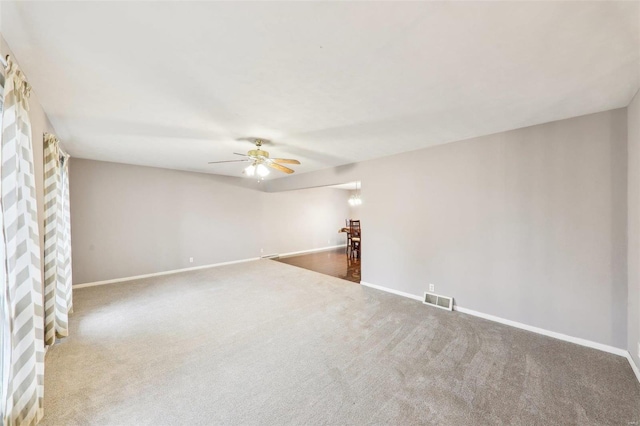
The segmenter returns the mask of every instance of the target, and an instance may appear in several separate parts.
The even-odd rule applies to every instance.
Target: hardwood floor
[[[273,260],[332,276],[347,280],[356,283],[360,283],[361,276],[360,259],[349,259],[344,248],[339,248],[325,251],[274,259]]]

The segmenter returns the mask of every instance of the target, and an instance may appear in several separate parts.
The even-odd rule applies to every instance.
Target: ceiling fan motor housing
[[[251,150],[248,152],[248,156],[253,157],[262,157],[269,158],[269,154],[267,151],[263,151],[263,150],[258,149],[256,150]]]

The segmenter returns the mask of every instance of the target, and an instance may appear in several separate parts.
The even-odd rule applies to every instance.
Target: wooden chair
[[[347,232],[347,240],[346,253],[349,254],[350,246],[351,246],[350,229],[350,219],[345,219],[345,221]]]
[[[361,233],[360,220],[351,220],[349,228],[350,228],[349,236],[350,240],[350,243],[348,247],[350,250],[350,255],[352,258],[357,251],[357,258],[361,258]]]

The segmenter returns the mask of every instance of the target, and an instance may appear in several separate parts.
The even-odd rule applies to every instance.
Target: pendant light
[[[362,202],[359,189],[359,181],[357,181],[356,184],[356,194],[351,195],[348,201],[348,203],[352,206],[358,206],[362,204]]]

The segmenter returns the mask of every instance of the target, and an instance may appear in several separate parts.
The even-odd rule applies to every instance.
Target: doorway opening
[[[285,254],[280,255],[273,260],[339,278],[359,284],[361,280],[362,240],[362,223],[360,219],[360,213],[362,202],[360,193],[361,187],[360,181],[355,181],[322,187],[309,188],[308,190],[317,190],[321,188],[332,193],[330,198],[333,204],[323,221],[323,228],[329,230],[334,235],[327,235],[327,241],[337,240],[338,244],[334,246],[312,250],[306,252]]]

